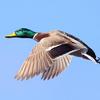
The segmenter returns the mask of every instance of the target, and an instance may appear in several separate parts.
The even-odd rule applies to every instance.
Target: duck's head
[[[32,38],[38,33],[36,32],[35,32],[29,29],[25,28],[20,28],[22,29],[19,29],[12,33],[5,36],[7,38]]]

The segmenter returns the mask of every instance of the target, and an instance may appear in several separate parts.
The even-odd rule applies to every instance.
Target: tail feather
[[[89,55],[85,53],[83,53],[81,54],[87,57],[87,58],[97,64],[97,63],[96,59],[95,59]]]
[[[100,65],[100,57],[96,58],[98,59],[95,59],[97,63],[99,63]]]

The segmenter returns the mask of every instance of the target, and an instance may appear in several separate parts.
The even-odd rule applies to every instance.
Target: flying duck
[[[21,67],[19,71],[17,73],[15,77],[15,78],[19,80],[28,79],[40,74],[42,75],[42,79],[46,79],[48,80],[55,77],[56,76],[61,73],[64,69],[68,67],[68,66],[71,62],[73,56],[84,58],[84,59],[93,61],[95,63],[99,63],[100,65],[100,58],[97,58],[96,55],[92,49],[86,44],[82,41],[76,37],[70,34],[59,30],[55,30],[47,32],[35,32],[29,29],[25,28],[22,28],[17,30],[11,34],[6,35],[5,37],[8,38],[30,38],[36,40],[38,43],[33,49],[32,51]]]

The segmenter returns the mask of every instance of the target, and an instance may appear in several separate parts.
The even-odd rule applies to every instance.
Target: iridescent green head
[[[22,29],[19,29],[12,33],[5,36],[7,38],[12,38],[16,37],[21,38],[33,38],[36,33],[37,35],[37,32],[35,32],[29,29],[25,28],[20,28]]]

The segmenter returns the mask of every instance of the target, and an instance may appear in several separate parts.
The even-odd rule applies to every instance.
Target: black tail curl
[[[96,60],[96,62],[100,64],[100,58],[99,56]]]

